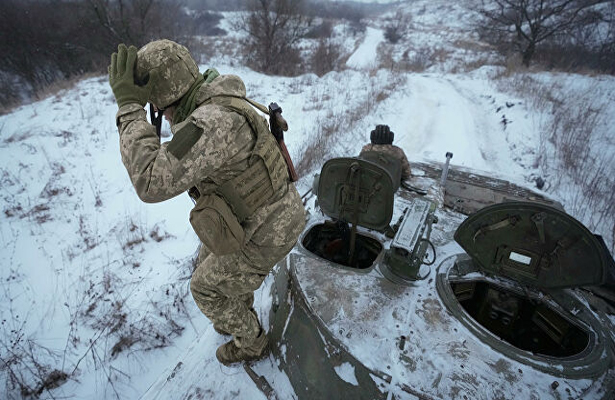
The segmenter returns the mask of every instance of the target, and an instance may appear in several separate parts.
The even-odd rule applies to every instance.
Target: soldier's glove
[[[109,76],[109,82],[119,107],[132,103],[137,103],[143,107],[148,101],[155,81],[154,76],[150,76],[147,84],[140,86],[135,83],[134,78],[134,74],[137,55],[137,48],[133,46],[127,48],[125,44],[119,44],[117,53],[113,53],[111,57],[111,63],[108,68]]]

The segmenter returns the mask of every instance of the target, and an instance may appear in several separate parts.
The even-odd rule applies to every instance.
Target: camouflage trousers
[[[280,247],[272,247],[262,248],[249,241],[242,252],[221,256],[210,254],[204,245],[199,252],[198,265],[192,276],[190,286],[193,297],[200,310],[211,320],[215,327],[234,336],[235,343],[239,347],[249,347],[258,335],[261,327],[257,315],[252,311],[253,292],[258,289],[267,275],[276,263],[280,260],[292,249],[294,242]]]

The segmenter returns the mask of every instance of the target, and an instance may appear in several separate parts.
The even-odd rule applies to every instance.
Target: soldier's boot
[[[262,328],[259,334],[251,344],[245,347],[238,347],[233,339],[232,340],[220,346],[216,352],[216,356],[219,362],[227,366],[229,366],[235,363],[239,362],[256,360],[264,358],[269,354],[268,338],[265,331]]]

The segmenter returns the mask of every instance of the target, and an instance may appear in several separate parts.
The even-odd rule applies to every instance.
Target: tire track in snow
[[[349,68],[360,69],[369,69],[374,68],[377,64],[377,47],[384,39],[384,34],[382,30],[376,29],[371,27],[367,27],[367,31],[364,40],[349,58],[346,63]]]
[[[475,112],[466,99],[462,97],[452,85],[442,78],[422,75],[409,75],[406,91],[409,95],[405,101],[404,108],[400,119],[407,122],[402,129],[403,134],[396,143],[406,151],[409,157],[442,161],[446,152],[451,150],[455,155],[454,162],[459,165],[467,166],[484,170],[489,165],[477,145],[478,137],[476,133],[479,124],[475,118]]]
[[[524,168],[514,161],[506,135],[502,131],[502,127],[497,115],[491,107],[473,91],[462,88],[459,83],[447,77],[447,81],[466,102],[473,110],[473,114],[477,123],[477,128],[475,132],[476,138],[476,142],[483,157],[489,166],[488,171],[499,172],[503,172],[513,175],[523,174]]]
[[[501,130],[496,119],[488,117],[494,112],[482,104],[475,94],[464,92],[451,78],[427,75],[409,75],[403,97],[395,100],[396,104],[395,109],[386,119],[396,134],[395,144],[403,148],[410,159],[418,159],[443,161],[445,152],[450,151],[454,153],[453,164],[490,172],[507,171],[514,163],[508,154],[508,144],[504,136],[499,134]]]

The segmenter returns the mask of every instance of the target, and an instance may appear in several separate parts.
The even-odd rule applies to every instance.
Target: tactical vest
[[[227,202],[240,223],[252,215],[262,206],[280,198],[286,193],[286,189],[289,178],[287,167],[276,141],[269,129],[267,121],[250,106],[253,102],[245,98],[226,95],[219,95],[211,98],[198,105],[213,104],[218,105],[242,115],[248,123],[251,129],[256,135],[256,142],[249,159],[249,167],[238,175],[219,186],[215,192]]]

